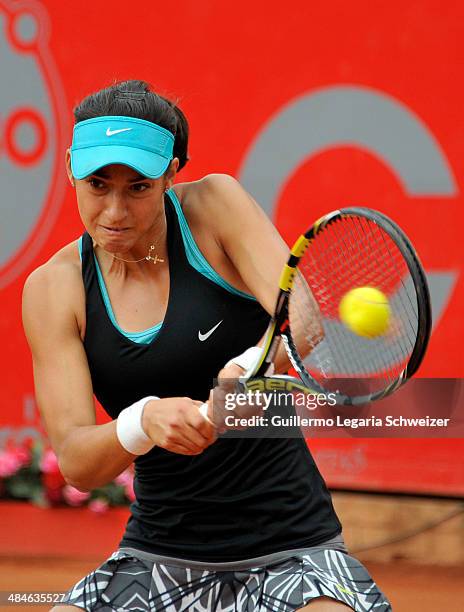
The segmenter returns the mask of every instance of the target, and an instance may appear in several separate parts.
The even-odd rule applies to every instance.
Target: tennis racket
[[[426,276],[413,246],[403,231],[387,216],[371,209],[354,207],[337,210],[325,215],[296,240],[281,274],[276,308],[266,334],[262,352],[255,364],[245,375],[244,388],[257,388],[251,382],[265,376],[272,363],[279,345],[282,341],[289,358],[299,377],[294,386],[312,393],[331,394],[339,405],[361,405],[383,398],[392,393],[414,375],[423,360],[431,332],[431,308]],[[373,338],[358,335],[345,325],[339,315],[340,302],[347,292],[358,287],[378,288],[388,299],[390,313],[387,331]]]

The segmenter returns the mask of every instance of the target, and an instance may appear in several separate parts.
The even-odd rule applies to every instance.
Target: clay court
[[[393,564],[373,563],[366,564],[371,573],[382,588],[389,596],[395,612],[438,612],[442,610],[449,612],[461,612],[464,593],[464,568],[423,567],[402,562],[397,562]],[[0,559],[0,586],[2,591],[11,590],[62,591],[98,565],[98,560],[92,559],[75,561],[70,559],[58,559],[16,558]],[[29,606],[15,605],[4,608],[13,611],[43,611],[51,609],[46,606]]]
[[[361,552],[357,555],[363,560],[373,576],[392,602],[394,612],[461,612],[464,598],[464,524],[463,503],[459,501],[370,496],[344,493],[334,494],[336,508],[345,524],[345,537],[351,550],[360,549],[384,542],[396,542]],[[98,556],[94,547],[92,554],[86,557],[84,545],[78,548],[76,542],[84,537],[77,521],[74,525],[74,536],[70,534],[70,545],[75,547],[75,558],[56,554],[49,556],[3,554],[0,558],[0,590],[3,594],[10,591],[29,592],[62,592],[98,565],[104,556]],[[100,533],[93,533],[109,546],[120,526],[124,517],[121,513],[116,517],[109,515],[110,528],[105,524],[105,516],[96,517],[101,523]],[[31,542],[30,551],[44,542],[54,540],[52,533],[41,533]],[[31,606],[15,605],[4,608],[12,610],[49,610],[50,606]],[[84,530],[99,523],[82,521]],[[15,537],[21,539],[21,531],[18,527]],[[420,526],[428,525],[428,529],[420,533]],[[407,534],[416,534],[404,539]]]

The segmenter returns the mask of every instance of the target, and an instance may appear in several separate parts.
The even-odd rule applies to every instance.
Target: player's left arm
[[[207,199],[213,203],[209,209],[208,222],[216,240],[238,273],[251,294],[255,297],[269,314],[273,313],[278,292],[278,284],[281,271],[288,257],[288,247],[268,217],[252,197],[245,190],[236,179],[228,175],[216,174],[203,178],[204,188],[207,193]]]
[[[214,203],[209,209],[208,221],[219,245],[227,256],[251,294],[255,296],[266,311],[273,315],[278,293],[279,281],[282,269],[288,258],[289,251],[288,247],[268,217],[252,197],[234,178],[226,175],[210,175],[204,179],[208,193],[207,199]],[[276,371],[287,371],[289,363],[285,350],[281,349],[275,359]],[[316,324],[314,331],[319,340],[322,335],[322,328]],[[295,330],[294,336],[298,345],[298,330]]]

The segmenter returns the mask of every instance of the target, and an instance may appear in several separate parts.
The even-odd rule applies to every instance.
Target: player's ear
[[[72,186],[74,187],[75,185],[74,179],[71,168],[71,158],[70,149],[66,149],[65,159],[66,169],[69,180]]]
[[[165,174],[165,188],[169,190],[172,186],[174,182],[175,178],[179,165],[179,160],[176,156],[171,162]]]

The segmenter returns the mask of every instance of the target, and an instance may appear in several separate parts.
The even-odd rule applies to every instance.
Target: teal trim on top
[[[190,265],[196,270],[210,280],[214,282],[228,291],[238,296],[256,301],[255,297],[236,288],[231,285],[226,281],[213,269],[201,252],[196,243],[191,232],[185,217],[180,203],[173,189],[169,189],[169,194],[173,202],[178,218],[187,258]],[[94,253],[94,259],[97,272],[98,281],[104,303],[109,317],[112,323],[118,331],[130,340],[136,343],[143,344],[150,344],[157,336],[162,326],[163,322],[158,323],[150,328],[137,332],[128,332],[122,329],[118,324],[115,317],[101,270],[97,258]],[[82,235],[78,241],[78,246],[80,259],[82,260]]]
[[[114,327],[123,335],[133,342],[141,344],[150,344],[158,334],[163,322],[158,323],[150,328],[137,332],[129,332],[122,329],[118,324],[113,311],[111,303],[104,280],[97,258],[94,253],[94,259],[96,267],[98,282],[107,313]],[[82,261],[82,235],[78,242],[79,254]]]
[[[157,335],[162,325],[162,321],[147,329],[137,332],[129,332],[122,329],[118,324],[115,317],[107,290],[102,273],[95,254],[94,257],[96,265],[98,280],[105,306],[111,321],[118,331],[130,340],[140,344],[149,344]]]
[[[219,285],[228,291],[238,296],[256,301],[255,297],[234,287],[222,278],[211,266],[201,252],[194,239],[185,217],[180,203],[174,189],[170,189],[168,193],[171,197],[177,213],[183,239],[185,250],[189,264],[196,270],[212,281]]]

